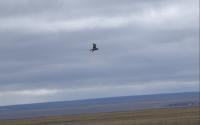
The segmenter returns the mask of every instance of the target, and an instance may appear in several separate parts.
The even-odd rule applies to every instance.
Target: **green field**
[[[88,114],[80,115],[62,116],[34,118],[30,119],[9,120],[2,120],[0,121],[0,125],[200,125],[199,108],[195,107],[191,107],[193,108],[187,108],[167,109],[156,109],[137,111],[122,112],[104,113]]]

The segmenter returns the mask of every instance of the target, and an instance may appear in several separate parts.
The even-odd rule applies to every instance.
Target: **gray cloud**
[[[68,100],[112,96],[170,92],[189,91],[195,91],[198,85],[198,43],[199,23],[198,0],[189,1],[187,0],[152,0],[147,1],[143,0],[120,0],[117,2],[113,0],[108,1],[86,0],[56,0],[47,0],[39,1],[21,0],[17,1],[11,0],[4,0],[0,2],[0,99],[8,98],[6,102],[0,102],[1,105],[62,100]],[[91,54],[89,50],[93,41],[97,43],[100,49],[98,52]],[[26,98],[24,100],[16,101],[22,97]]]

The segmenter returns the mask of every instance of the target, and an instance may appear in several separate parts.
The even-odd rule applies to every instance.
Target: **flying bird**
[[[94,44],[93,42],[93,47],[90,51],[94,52],[95,51],[99,50],[96,46],[95,42]]]

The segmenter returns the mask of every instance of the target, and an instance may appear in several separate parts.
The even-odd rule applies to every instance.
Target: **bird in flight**
[[[95,51],[99,50],[96,46],[95,42],[94,44],[93,42],[93,47],[90,51],[94,52]]]

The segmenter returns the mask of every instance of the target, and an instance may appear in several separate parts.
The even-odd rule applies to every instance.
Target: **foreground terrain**
[[[122,112],[102,113],[86,114],[82,115],[58,116],[53,117],[53,116],[48,117],[32,118],[13,120],[0,120],[0,125],[199,125],[200,121],[199,112],[199,108],[195,107],[187,107],[189,108],[184,108],[164,109],[156,109],[146,110],[136,111]]]

